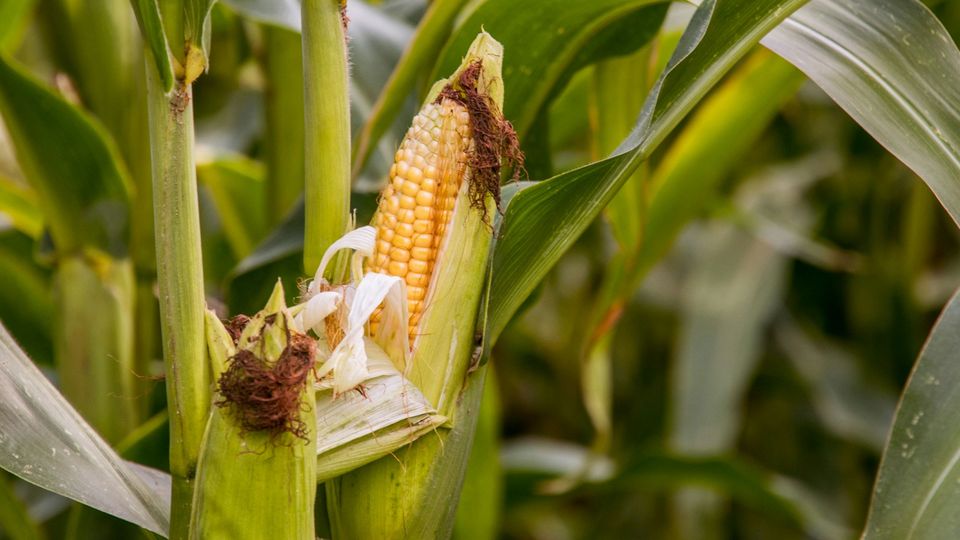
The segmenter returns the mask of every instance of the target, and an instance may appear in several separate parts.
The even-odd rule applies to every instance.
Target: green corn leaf
[[[0,467],[36,485],[136,524],[159,534],[166,534],[169,521],[169,484],[162,473],[123,461],[74,410],[21,350],[4,327],[0,324],[0,422],[4,427],[0,437]]]
[[[164,91],[169,92],[173,87],[174,76],[167,38],[163,27],[159,8],[157,0],[130,0],[137,19],[141,32],[153,58]]]
[[[878,141],[926,182],[956,223],[960,223],[960,145],[960,51],[940,21],[919,1],[866,0],[814,0],[762,42],[802,70]]]
[[[185,21],[184,29],[186,42],[197,45],[202,48],[205,60],[209,59],[210,27],[210,23],[209,19],[211,10],[215,0],[184,0],[185,17]]]
[[[36,0],[9,0],[0,4],[0,51],[10,53],[22,37],[26,30],[30,12]]]
[[[37,205],[36,196],[33,190],[7,179],[0,178],[0,214],[5,215],[11,222],[13,227],[34,238],[38,238],[42,232],[43,226],[43,217]]]
[[[960,372],[957,368],[957,353],[960,349],[960,293],[956,293],[947,304],[933,328],[918,358],[900,401],[879,469],[864,536],[866,540],[895,539],[951,538],[960,527],[960,516],[955,511],[960,500],[956,487],[960,479],[958,460],[960,453],[960,432],[949,427],[956,425],[960,396],[955,390],[960,384]]]
[[[514,313],[550,268],[612,198],[641,162],[663,139],[704,94],[766,33],[802,4],[804,0],[720,0],[703,2],[692,19],[670,63],[648,99],[637,125],[614,156],[595,163],[557,176],[520,191],[507,207],[494,257],[487,332],[494,341]]]

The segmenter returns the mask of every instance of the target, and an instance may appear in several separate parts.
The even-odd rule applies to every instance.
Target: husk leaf
[[[314,511],[316,463],[315,404],[312,374],[301,394],[299,417],[308,429],[303,440],[290,432],[245,431],[229,406],[213,408],[205,433],[198,469],[189,537],[200,539],[218,538],[247,539],[277,538],[310,540],[314,538]],[[247,324],[238,341],[238,350],[248,349],[258,355],[269,366],[275,363],[286,346],[288,333],[293,331],[293,321],[285,305],[282,285],[278,282],[266,307]],[[215,351],[220,347],[217,340],[208,345]],[[219,331],[207,332],[217,337]]]

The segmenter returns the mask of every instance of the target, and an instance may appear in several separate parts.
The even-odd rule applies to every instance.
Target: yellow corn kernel
[[[473,144],[468,112],[460,103],[445,98],[439,103],[427,104],[414,119],[395,156],[396,161],[390,169],[390,180],[382,194],[374,223],[378,230],[376,248],[368,270],[403,277],[408,285],[409,331],[412,340],[417,336],[416,327],[428,299],[430,280],[447,225],[452,215],[458,192],[468,172],[468,154]],[[379,318],[378,312],[371,320],[374,326]]]

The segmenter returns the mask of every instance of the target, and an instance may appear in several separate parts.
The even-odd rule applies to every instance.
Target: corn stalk
[[[193,157],[193,115],[190,85],[178,80],[172,93],[164,92],[154,67],[149,65],[147,70],[154,185],[154,200],[158,282],[168,405],[171,435],[170,468],[173,479],[173,493],[171,517],[171,538],[182,538],[188,524],[194,477],[210,400],[210,376],[206,363],[204,332],[204,297],[196,175]]]

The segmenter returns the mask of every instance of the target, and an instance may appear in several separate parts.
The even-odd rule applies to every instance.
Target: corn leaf
[[[4,327],[0,324],[0,425],[5,426],[0,436],[0,467],[31,483],[141,526],[159,534],[166,534],[168,526],[169,495],[163,496],[163,489],[169,489],[165,474],[124,462],[110,447],[74,410],[21,350]]]
[[[550,268],[612,198],[641,162],[663,139],[704,94],[766,33],[802,4],[803,0],[719,0],[702,2],[687,28],[666,70],[650,95],[635,129],[612,157],[557,176],[520,191],[507,207],[498,243],[495,247],[487,334],[494,341],[513,314]]]
[[[764,39],[763,43],[799,68],[878,141],[926,182],[956,223],[960,225],[960,137],[960,50],[938,19],[918,0],[813,0]]]
[[[956,487],[960,480],[960,431],[953,429],[957,422],[956,413],[960,408],[960,393],[955,392],[960,384],[960,371],[957,367],[957,353],[960,349],[960,291],[947,304],[933,328],[918,358],[900,401],[880,466],[864,535],[864,539],[950,538],[960,529],[960,516],[956,511],[960,496]]]
[[[164,90],[169,92],[173,86],[173,69],[169,54],[169,49],[166,35],[163,29],[160,12],[157,0],[130,0],[143,37],[152,55]]]
[[[37,205],[36,196],[33,190],[4,178],[0,178],[0,221],[4,218],[8,219],[14,227],[33,238],[39,238],[43,228],[43,217]]]
[[[24,33],[28,23],[30,14],[35,0],[9,0],[0,4],[0,51],[7,52],[13,52],[13,49],[17,44]]]
[[[8,59],[0,56],[0,110],[15,146],[18,162],[38,196],[38,202],[46,218],[57,249],[67,252],[90,246],[116,254],[125,252],[127,240],[128,204],[130,182],[112,140],[100,126],[85,114],[13,66]]]
[[[209,58],[210,29],[209,16],[215,0],[184,0],[185,18],[185,23],[184,28],[186,41],[199,45],[203,49],[205,57]]]

